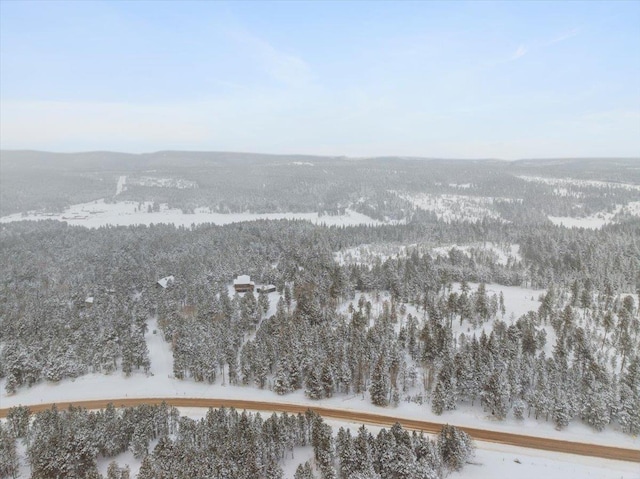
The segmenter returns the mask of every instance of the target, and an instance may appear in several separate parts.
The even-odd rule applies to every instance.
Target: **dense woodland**
[[[173,350],[175,377],[190,380],[250,385],[283,393],[303,388],[311,398],[366,392],[376,405],[423,400],[436,412],[455,408],[458,402],[478,403],[497,416],[533,414],[556,421],[559,427],[577,417],[599,429],[614,420],[631,434],[639,430],[638,305],[632,296],[619,294],[637,289],[639,222],[578,233],[559,227],[520,233],[523,260],[506,266],[491,262],[491,257],[458,255],[455,249],[446,257],[415,253],[365,265],[338,265],[331,254],[335,248],[383,239],[385,227],[322,228],[299,221],[257,222],[223,226],[204,226],[190,230],[169,226],[86,229],[53,222],[9,224],[2,227],[1,351],[0,372],[10,394],[43,380],[56,381],[92,372],[104,373],[146,371],[151,367],[144,336],[153,317]],[[483,293],[483,283],[543,285],[552,279],[541,309],[521,318],[503,318],[500,298]],[[260,282],[276,284],[283,295],[275,315],[267,319],[268,299],[262,295],[230,295],[226,284],[238,273],[249,273]],[[467,233],[469,225],[442,224],[438,236],[454,242]],[[402,224],[389,231],[402,243],[429,228]],[[553,328],[557,339],[552,354],[544,353],[546,327]],[[371,304],[380,291],[388,291],[391,299],[374,311]],[[155,281],[170,273],[177,279],[165,290]],[[453,323],[466,324],[468,332],[454,336]],[[352,301],[351,310],[340,314],[338,305]],[[463,282],[459,293],[451,289],[453,282]],[[475,291],[464,285],[469,282],[481,283]],[[84,302],[89,295],[95,299],[91,307]],[[576,388],[559,388],[570,381]]]
[[[120,153],[100,152],[70,154],[4,150],[2,154],[2,174],[0,178],[0,215],[34,210],[59,211],[70,205],[97,199],[147,201],[167,204],[188,213],[201,206],[219,212],[317,212],[336,215],[350,208],[380,220],[419,220],[424,215],[408,201],[401,198],[403,194],[456,194],[472,198],[493,197],[492,208],[508,221],[526,223],[543,223],[547,215],[564,216],[584,216],[636,200],[640,197],[640,190],[614,186],[620,183],[640,185],[640,174],[635,159],[534,161],[511,162],[458,160],[454,161],[384,157],[356,160],[339,157],[324,157],[297,155],[270,155],[212,152],[187,152],[171,151],[137,155]],[[521,176],[567,177],[610,182],[606,187],[583,184],[564,185],[560,195],[557,186],[522,180]],[[140,180],[150,178],[172,178],[192,184],[194,188],[168,188]],[[116,184],[121,174],[131,179],[124,191],[116,197]]]
[[[5,394],[16,395],[42,381],[58,382],[91,373],[145,377],[154,368],[145,337],[159,334],[173,353],[173,379],[268,389],[282,396],[301,390],[310,399],[358,395],[377,406],[394,408],[410,401],[445,417],[452,409],[474,407],[499,420],[533,418],[562,427],[579,420],[599,431],[608,427],[630,434],[640,434],[640,218],[622,217],[600,229],[569,229],[546,222],[546,214],[585,214],[639,199],[637,189],[576,185],[574,195],[558,195],[553,185],[525,181],[485,164],[433,162],[433,172],[409,160],[379,159],[366,171],[343,159],[332,159],[338,179],[332,184],[316,175],[322,165],[289,165],[319,162],[317,158],[291,157],[276,165],[243,158],[259,171],[274,168],[258,186],[259,173],[246,171],[246,190],[232,191],[239,173],[221,157],[216,164],[231,178],[222,189],[222,176],[204,188],[205,176],[197,176],[198,188],[133,187],[121,194],[131,199],[195,204],[223,211],[321,211],[332,215],[347,207],[381,218],[403,219],[402,223],[374,226],[325,227],[295,220],[262,221],[185,228],[169,225],[87,228],[51,221],[0,224],[0,376]],[[16,438],[26,437],[33,477],[56,477],[38,467],[74,467],[94,471],[96,457],[112,457],[128,448],[144,460],[140,477],[180,477],[176,471],[191,471],[184,476],[245,477],[246,467],[229,472],[233,450],[215,450],[219,460],[189,461],[192,456],[213,447],[209,434],[219,434],[222,420],[225,433],[261,442],[251,459],[264,477],[281,477],[280,462],[289,450],[332,435],[317,418],[260,418],[228,411],[210,412],[205,421],[175,418],[172,410],[151,407],[91,414],[81,410],[42,412],[29,427],[10,421],[0,429],[3,458],[11,457]],[[353,436],[340,430],[324,453],[316,450],[313,465],[301,465],[295,477],[439,477],[451,464],[438,443],[394,429],[375,438],[363,430]],[[491,203],[500,216],[441,220],[432,212],[416,209],[391,190],[417,191],[424,182],[423,193],[444,194],[465,182],[464,194],[523,199]],[[503,294],[488,293],[488,284],[544,290],[539,307],[520,317],[506,315]],[[56,444],[49,435],[62,431],[80,456],[72,461],[34,460]],[[238,274],[249,274],[258,284],[275,284],[277,294],[234,294],[229,284]],[[105,446],[87,432],[105,420],[103,414],[111,414],[111,427],[124,432],[120,443]],[[390,252],[364,261],[338,261],[336,254],[366,245]],[[304,171],[299,188],[289,188],[284,196],[273,196],[291,170]],[[425,462],[423,475],[386,470],[387,464],[414,464]],[[594,161],[591,175],[583,174],[584,179],[620,180],[615,171],[602,171]],[[196,158],[180,175],[189,182],[210,158]],[[522,162],[517,175],[540,175],[535,163]],[[487,245],[520,252],[504,262]],[[274,442],[265,438],[265,427],[287,430]],[[78,175],[93,175],[102,160],[97,156]],[[128,478],[126,470],[114,464],[109,477]],[[171,274],[176,279],[163,289],[156,281]],[[78,200],[85,190],[79,189],[58,204]],[[447,246],[447,254],[435,254],[433,248]],[[126,171],[126,154],[116,172]],[[378,185],[369,174],[386,177]],[[571,171],[571,165],[562,163],[558,171]],[[176,152],[164,161],[180,162]],[[372,458],[366,466],[353,458]],[[9,465],[1,471],[12,478]]]
[[[11,408],[6,422],[0,425],[0,478],[16,478],[20,468],[17,450],[17,440],[25,444],[32,479],[66,478],[71,479],[100,479],[97,460],[110,460],[106,479],[133,479],[128,465],[120,466],[113,458],[129,450],[141,463],[136,479],[190,479],[198,477],[252,479],[283,479],[283,463],[294,460],[301,447],[312,447],[313,458],[297,466],[294,479],[380,479],[436,479],[444,477],[449,471],[461,469],[474,454],[474,446],[467,433],[447,424],[434,440],[420,434],[410,433],[397,424],[374,435],[363,426],[355,433],[341,427],[335,436],[331,427],[312,411],[299,415],[273,414],[264,420],[261,415],[222,408],[208,411],[204,418],[197,420],[180,415],[179,411],[164,404],[158,405],[145,405],[117,410],[112,404],[102,411],[94,412],[74,407],[61,411],[55,408],[38,413],[33,418],[26,407]]]

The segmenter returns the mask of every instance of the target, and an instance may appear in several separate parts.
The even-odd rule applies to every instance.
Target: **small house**
[[[258,293],[271,293],[276,291],[276,286],[271,284],[267,285],[263,285],[258,287],[257,290]]]
[[[169,284],[173,283],[175,279],[173,275],[172,275],[159,279],[156,284],[162,288],[165,289],[167,288]]]
[[[248,292],[253,292],[255,286],[254,282],[250,280],[250,275],[239,275],[235,280],[234,278],[233,284],[235,291],[239,293]]]

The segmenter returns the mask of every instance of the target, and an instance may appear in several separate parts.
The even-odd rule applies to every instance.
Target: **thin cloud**
[[[250,49],[251,55],[255,57],[261,65],[264,70],[270,77],[278,82],[291,87],[300,87],[310,84],[312,79],[311,69],[305,61],[296,56],[277,49],[271,43],[248,32],[243,30],[235,30],[229,32],[229,36],[240,44]]]
[[[562,42],[579,34],[579,29],[577,28],[573,28],[556,37],[546,43],[545,42],[545,46],[549,46],[558,43]]]
[[[520,45],[516,51],[512,56],[509,61],[514,61],[519,59],[523,57],[527,52],[528,51],[527,49],[524,45]]]

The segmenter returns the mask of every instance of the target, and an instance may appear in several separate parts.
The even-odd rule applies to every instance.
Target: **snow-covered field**
[[[520,251],[520,247],[518,244],[514,244],[503,246],[490,242],[485,242],[483,243],[474,243],[462,245],[449,245],[432,249],[432,254],[439,256],[448,256],[451,249],[456,249],[461,251],[468,256],[471,256],[471,250],[482,251],[495,255],[496,262],[497,264],[506,265],[509,261],[516,262],[522,261],[519,251]]]
[[[370,225],[379,225],[383,223],[360,213],[347,209],[343,215],[332,216],[315,213],[269,213],[265,214],[245,213],[226,214],[213,212],[206,208],[199,208],[192,214],[184,214],[180,209],[171,209],[164,205],[160,205],[160,211],[149,212],[150,202],[141,202],[125,201],[110,203],[100,200],[87,203],[73,205],[60,214],[48,214],[36,212],[22,213],[1,217],[0,223],[5,223],[24,220],[52,220],[65,221],[69,224],[96,228],[108,225],[130,225],[171,224],[178,226],[190,227],[197,224],[211,223],[219,225],[263,219],[293,219],[306,220],[316,224],[331,226]]]
[[[115,194],[116,196],[120,194],[124,191],[126,190],[126,185],[127,177],[123,175],[119,177],[117,183],[116,188],[116,192]]]
[[[614,215],[610,213],[599,213],[586,217],[562,217],[548,216],[548,219],[554,224],[560,226],[564,226],[568,228],[576,228],[597,229],[601,228],[605,225],[611,223]]]
[[[535,479],[640,479],[640,473],[638,464],[627,462],[579,456],[483,442],[476,442],[476,456],[462,471],[451,473],[449,479],[491,479],[502,478]]]
[[[162,188],[191,189],[198,187],[197,182],[180,178],[175,178],[171,177],[169,178],[146,176],[142,176],[140,177],[129,177],[127,180],[127,184],[138,186]]]
[[[138,372],[127,378],[120,371],[108,376],[97,374],[89,374],[73,380],[64,380],[57,383],[41,382],[30,388],[21,388],[15,395],[7,395],[5,391],[5,379],[0,381],[0,404],[5,408],[22,405],[79,400],[128,398],[137,397],[191,397],[241,399],[250,399],[375,412],[406,418],[430,420],[457,425],[517,433],[527,432],[533,435],[600,444],[620,445],[626,447],[640,447],[640,439],[623,434],[610,428],[602,432],[598,432],[575,420],[564,431],[557,431],[551,422],[526,417],[522,422],[511,419],[500,422],[494,420],[479,408],[461,405],[454,411],[448,411],[440,416],[433,415],[429,404],[401,403],[399,407],[380,408],[371,404],[368,395],[340,395],[318,401],[310,400],[300,390],[281,397],[268,389],[261,390],[254,387],[223,385],[219,381],[214,384],[201,383],[173,378],[172,355],[170,344],[164,341],[155,320],[150,320],[146,338],[151,361],[151,376]],[[518,317],[528,311],[539,307],[538,291],[523,288],[487,285],[487,295],[503,292],[506,310],[505,320],[510,321],[509,317]],[[278,293],[270,293],[271,313],[277,302]],[[455,329],[460,332],[468,332],[468,323],[461,325],[454,322]],[[409,306],[407,313],[419,315],[419,311]],[[549,347],[553,344],[553,337],[547,337]],[[477,285],[470,284],[473,291]],[[383,295],[381,302],[387,298]]]
[[[487,253],[495,257],[497,264],[506,265],[508,261],[517,262],[522,260],[519,252],[520,248],[518,244],[499,245],[491,242],[478,242],[462,245],[454,244],[435,247],[430,243],[424,243],[405,245],[389,243],[383,244],[365,244],[339,251],[334,254],[334,259],[341,265],[347,264],[370,265],[377,259],[383,262],[389,258],[399,257],[404,258],[416,252],[420,255],[429,254],[433,257],[438,256],[448,256],[450,251],[454,248],[461,251],[468,256],[471,256],[471,250]]]
[[[442,194],[438,195],[422,193],[418,194],[408,194],[396,191],[395,194],[402,199],[408,201],[419,209],[434,212],[439,219],[448,222],[459,220],[473,222],[480,221],[485,217],[500,220],[501,216],[491,208],[495,201],[515,201],[510,198],[500,198],[447,194]]]
[[[630,216],[640,217],[640,201],[629,202],[625,205],[617,205],[613,212],[602,211],[586,217],[562,217],[548,216],[548,220],[557,225],[562,225],[569,228],[577,228],[598,229],[608,224],[616,222],[619,217]]]
[[[517,177],[525,181],[540,183],[554,186],[558,186],[562,188],[573,187],[617,188],[633,191],[640,191],[640,185],[627,183],[621,183],[592,180],[583,180],[571,178],[557,178],[521,175]]]

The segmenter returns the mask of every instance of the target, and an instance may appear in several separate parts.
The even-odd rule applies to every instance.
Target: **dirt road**
[[[397,422],[407,429],[421,431],[428,433],[439,433],[443,423],[401,418],[373,413],[296,404],[245,400],[205,398],[126,398],[118,399],[65,402],[56,403],[59,410],[72,405],[92,409],[102,409],[110,402],[117,406],[129,407],[141,404],[158,404],[164,401],[169,405],[180,407],[214,408],[224,406],[239,409],[295,413],[304,413],[308,408],[325,418],[341,420],[379,426],[389,427]],[[529,448],[640,463],[640,449],[632,449],[561,440],[473,428],[461,427],[476,440]],[[38,412],[49,408],[54,404],[40,404],[29,406],[32,412]],[[3,408],[0,412],[0,418],[6,417],[8,410]]]

